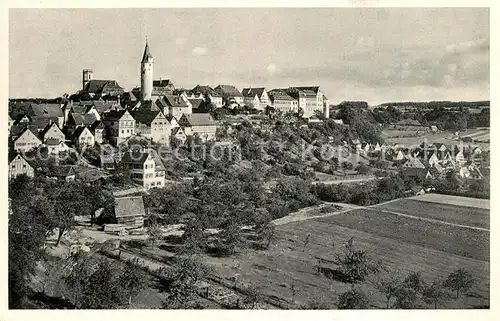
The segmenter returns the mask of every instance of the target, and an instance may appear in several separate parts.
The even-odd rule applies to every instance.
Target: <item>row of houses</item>
[[[412,148],[408,148],[399,144],[390,145],[386,144],[370,144],[368,143],[362,144],[357,140],[353,140],[358,152],[365,155],[375,154],[379,153],[384,155],[384,159],[401,163],[403,169],[407,174],[417,176],[421,178],[442,178],[450,171],[456,171],[463,178],[484,179],[484,171],[489,171],[489,164],[484,162],[483,154],[485,153],[480,146],[466,145],[462,144],[458,145],[448,145],[440,143],[432,143],[424,142],[419,146]]]
[[[319,110],[328,113],[328,100],[319,86],[297,87],[281,88],[268,90],[263,87],[247,87],[240,90],[235,86],[221,84],[213,88],[208,85],[198,85],[191,89],[177,89],[170,79],[152,80],[151,96],[146,99],[142,99],[142,87],[137,87],[128,92],[117,90],[119,86],[116,81],[108,80],[86,80],[89,76],[89,69],[84,69],[84,83],[82,92],[87,93],[89,97],[98,98],[114,97],[125,104],[133,105],[142,101],[152,101],[166,108],[171,108],[170,114],[177,117],[180,113],[190,114],[205,102],[209,102],[217,108],[226,106],[232,108],[239,106],[245,106],[259,110],[263,110],[268,106],[275,108],[284,112],[297,112],[299,108],[303,110],[305,118],[313,117],[315,111]]]
[[[116,103],[99,103],[99,101],[73,103],[69,101],[63,104],[39,104],[31,103],[24,114],[19,116],[15,121],[9,117],[9,131],[13,149],[19,152],[25,152],[42,145],[46,146],[54,153],[66,150],[71,145],[81,150],[84,146],[92,146],[96,143],[101,144],[107,142],[114,144],[118,144],[135,135],[140,135],[160,144],[169,144],[171,136],[175,137],[181,141],[185,141],[187,136],[197,135],[206,140],[214,139],[218,123],[208,114],[191,114],[191,107],[172,102],[174,98],[167,96],[163,96],[155,101],[140,101],[132,106],[123,107]]]
[[[214,88],[206,85],[198,85],[190,90],[181,89],[174,91],[189,100],[208,101],[218,108],[225,106],[232,108],[239,106],[247,106],[259,110],[263,110],[269,106],[284,112],[297,112],[300,107],[304,112],[303,117],[308,118],[312,117],[316,110],[327,113],[328,107],[328,100],[322,91],[319,86],[305,87],[293,87],[267,90],[265,87],[247,87],[240,90],[232,85],[219,85]]]

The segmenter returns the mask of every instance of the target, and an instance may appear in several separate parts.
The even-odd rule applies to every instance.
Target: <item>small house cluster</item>
[[[450,145],[439,143],[430,143],[426,141],[415,147],[409,148],[399,144],[390,145],[386,144],[372,144],[366,143],[362,144],[359,140],[354,140],[353,144],[358,152],[363,155],[383,154],[385,160],[391,161],[396,164],[400,164],[403,170],[406,174],[424,179],[441,179],[445,178],[447,173],[451,171],[457,172],[461,178],[472,179],[483,179],[489,170],[489,157],[483,157],[489,151],[484,151],[480,146],[466,145],[462,143],[457,145]]]

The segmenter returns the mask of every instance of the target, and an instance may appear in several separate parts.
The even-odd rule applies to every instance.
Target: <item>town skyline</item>
[[[65,93],[71,94],[81,89],[81,70],[87,68],[93,69],[95,79],[113,79],[128,91],[140,85],[140,62],[147,35],[155,61],[154,79],[170,79],[177,87],[192,88],[198,84],[205,85],[231,84],[239,88],[256,87],[276,88],[310,85],[320,86],[333,104],[346,100],[364,100],[374,104],[390,101],[467,100],[489,100],[489,9],[423,9],[327,9],[112,9],[10,9],[10,23],[9,96],[13,98],[22,97],[54,98]],[[136,25],[127,22],[132,15]],[[361,27],[354,23],[360,20],[365,22]],[[326,23],[333,18],[338,24]],[[459,22],[463,28],[453,28]],[[322,44],[321,51],[317,47],[318,42]],[[57,37],[58,41],[51,41],[51,37]],[[31,34],[29,39],[22,35]]]

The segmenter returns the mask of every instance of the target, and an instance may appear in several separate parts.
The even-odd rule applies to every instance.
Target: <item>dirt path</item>
[[[465,228],[475,230],[490,232],[490,230],[485,228],[458,224],[434,219],[416,216],[411,215],[393,211],[386,210],[374,207],[368,207],[365,209],[373,210],[379,212],[387,213],[391,214],[405,217],[424,221],[446,225],[457,227]]]
[[[314,181],[312,183],[313,185],[322,184],[329,185],[340,184],[357,183],[362,182],[375,180],[377,178],[375,177],[366,177],[362,178],[358,178],[339,180],[316,181]]]
[[[395,199],[385,202],[368,206],[360,206],[351,204],[337,203],[324,203],[316,206],[304,208],[298,211],[273,221],[274,225],[283,225],[288,223],[320,218],[343,214],[358,209],[364,209],[386,213],[429,222],[470,229],[489,232],[489,229],[479,227],[464,225],[428,218],[411,215],[398,212],[381,209],[379,206],[398,201],[401,199]],[[320,215],[310,216],[306,214],[311,210],[319,209],[329,205],[338,205],[344,207],[344,210],[334,211]]]

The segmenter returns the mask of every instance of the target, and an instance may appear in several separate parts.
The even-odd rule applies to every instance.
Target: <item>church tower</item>
[[[150,51],[147,39],[146,43],[143,56],[141,63],[141,84],[142,100],[151,100],[151,98],[153,87],[153,58]]]

